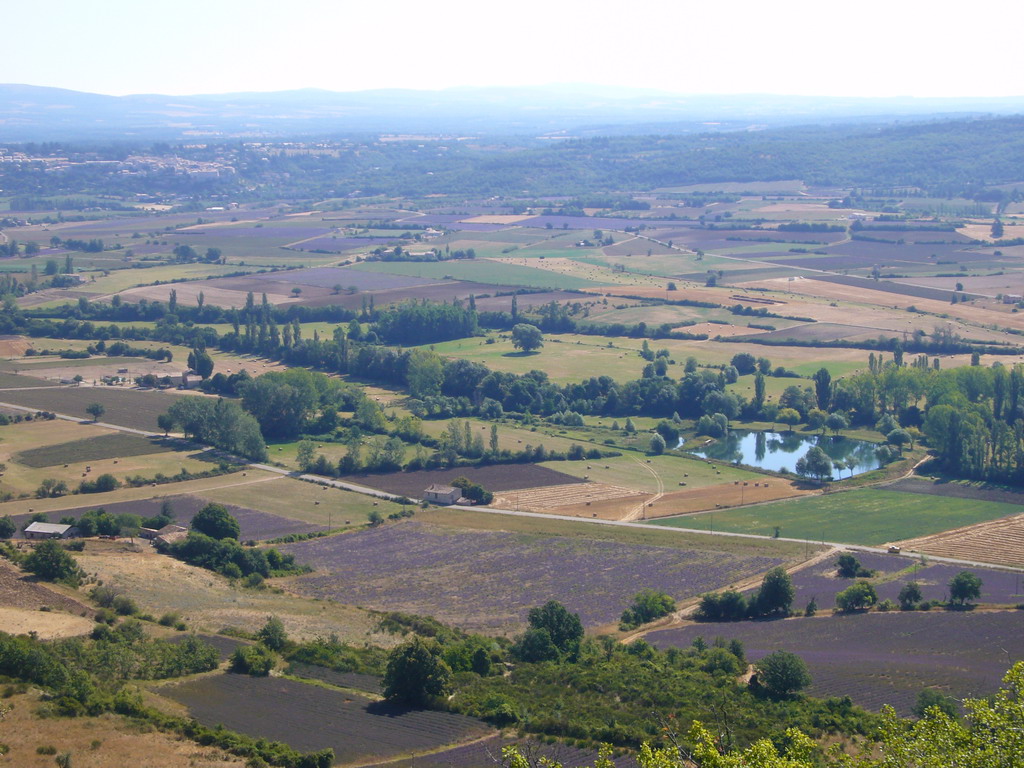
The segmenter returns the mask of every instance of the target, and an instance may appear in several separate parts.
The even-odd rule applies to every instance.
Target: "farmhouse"
[[[188,531],[180,526],[168,526],[165,528],[172,528],[176,529],[164,533],[160,533],[152,539],[154,546],[166,546],[184,540],[188,535]],[[161,528],[161,531],[166,530]]]
[[[162,535],[179,532],[187,532],[187,528],[173,524],[169,524],[159,529],[141,528],[139,534],[140,538],[152,540]]]
[[[429,502],[437,504],[455,504],[459,499],[461,495],[461,490],[455,487],[433,484],[424,490],[424,499]]]
[[[78,534],[78,529],[72,525],[41,522],[33,522],[24,529],[25,538],[30,539],[55,539],[70,538]]]

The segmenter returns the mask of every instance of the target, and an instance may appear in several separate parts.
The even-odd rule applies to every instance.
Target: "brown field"
[[[1010,313],[1010,306],[996,305],[991,301],[987,305],[976,302],[952,305],[947,302],[888,293],[868,289],[830,283],[824,281],[799,279],[793,280],[770,280],[751,283],[752,287],[761,287],[776,291],[784,291],[824,299],[880,305],[904,310],[912,305],[925,312],[936,315],[945,314],[976,324],[993,324],[1012,327],[1016,329],[1024,329],[1024,318]]]
[[[438,302],[451,302],[457,299],[466,299],[471,295],[492,294],[497,291],[508,290],[507,286],[478,283],[466,281],[447,281],[449,282],[425,284],[417,286],[351,293],[343,292],[336,295],[332,292],[315,297],[303,295],[299,303],[304,306],[341,306],[351,309],[360,309],[364,300],[368,302],[371,295],[377,308],[414,299],[425,299]]]
[[[3,742],[11,748],[3,764],[25,768],[53,768],[55,756],[37,754],[36,749],[42,746],[54,746],[59,753],[72,752],[75,768],[109,768],[113,766],[135,766],[139,768],[242,768],[244,760],[212,747],[204,747],[180,737],[140,726],[118,715],[108,714],[95,717],[55,718],[42,718],[34,714],[42,702],[42,695],[37,691],[16,695],[4,701],[4,705],[12,707],[4,719]]]
[[[84,604],[61,591],[59,587],[50,587],[38,582],[34,577],[24,575],[17,567],[5,560],[0,559],[0,605],[8,609],[37,612],[45,605],[64,614],[47,614],[40,612],[39,616],[72,614],[77,617],[93,615],[93,611]],[[6,626],[4,621],[0,619],[0,626]]]
[[[512,508],[529,511],[552,512],[558,514],[575,514],[583,511],[590,512],[606,512],[592,516],[618,519],[622,515],[611,512],[619,507],[637,506],[647,495],[624,487],[603,483],[578,481],[571,484],[555,485],[509,491],[496,494],[491,506],[507,509]],[[562,512],[563,508],[573,510]]]
[[[191,282],[154,286],[143,286],[120,292],[121,299],[128,302],[137,302],[141,299],[166,302],[172,289],[176,291],[178,302],[183,305],[193,305],[198,303],[198,293],[203,292],[205,303],[215,306],[224,307],[244,307],[247,299],[247,291],[222,288],[203,282]],[[289,295],[268,294],[268,301],[273,304],[295,303],[296,299]]]
[[[94,401],[106,407],[102,422],[153,432],[157,431],[156,417],[164,412],[178,398],[190,395],[179,395],[168,392],[143,391],[125,388],[100,386],[96,387],[49,387],[42,389],[17,391],[9,390],[0,393],[0,401],[33,409],[42,410],[88,419],[85,408]],[[68,430],[74,429],[69,425]]]
[[[90,632],[96,624],[91,618],[61,613],[34,611],[18,608],[11,608],[0,605],[0,625],[4,632],[17,635],[33,632],[42,639],[54,639],[84,635]]]
[[[955,558],[1015,567],[1024,567],[1024,514],[1022,514],[947,531],[938,534],[897,542],[904,550],[923,553],[941,557]]]
[[[519,222],[533,218],[532,214],[528,215],[481,215],[469,218],[463,219],[463,222],[468,223],[495,224],[515,224]]]
[[[19,357],[24,355],[25,351],[32,346],[26,338],[19,336],[0,336],[0,357]]]
[[[462,467],[443,470],[427,470],[381,474],[349,475],[342,479],[395,494],[421,498],[425,488],[432,484],[446,485],[453,479],[464,476],[494,493],[524,488],[580,483],[585,481],[567,474],[533,464],[505,464],[476,467]]]
[[[647,518],[671,516],[736,506],[753,504],[815,493],[815,491],[803,487],[792,481],[775,478],[747,482],[747,486],[740,483],[725,484],[668,492],[644,512]],[[704,527],[695,519],[694,527]]]

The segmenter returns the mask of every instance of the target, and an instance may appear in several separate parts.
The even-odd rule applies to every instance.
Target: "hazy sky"
[[[463,85],[532,85],[565,82],[652,88],[678,93],[758,93],[871,96],[994,96],[1023,94],[1020,45],[1024,2],[1002,0],[974,5],[940,0],[855,0],[767,0],[730,2],[521,0],[501,3],[461,0],[287,0],[279,3],[266,0],[50,0],[42,5],[23,2],[3,4],[4,36],[0,81],[52,86],[112,94],[141,93],[187,94],[303,88],[358,90],[388,87],[434,89]]]

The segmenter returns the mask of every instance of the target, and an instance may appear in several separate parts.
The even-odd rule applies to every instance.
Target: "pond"
[[[834,461],[842,461],[846,465],[840,474],[843,478],[876,469],[882,465],[876,454],[877,444],[840,436],[810,435],[793,432],[784,433],[736,430],[731,430],[726,437],[716,439],[698,450],[691,451],[695,456],[734,463],[739,463],[772,471],[794,470],[797,460],[805,456],[811,447],[818,446]],[[833,471],[833,477],[837,477],[839,472]]]

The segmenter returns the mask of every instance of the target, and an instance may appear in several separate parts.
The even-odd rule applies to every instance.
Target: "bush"
[[[258,644],[250,646],[240,646],[231,654],[229,668],[232,672],[254,676],[268,676],[275,663],[275,655],[263,645]]]
[[[623,613],[620,619],[620,629],[630,629],[665,616],[675,610],[675,600],[665,593],[650,589],[645,589],[636,594],[631,604]]]
[[[877,594],[874,588],[869,582],[859,581],[836,595],[836,604],[839,610],[846,613],[870,608],[878,602]]]
[[[61,581],[76,587],[80,581],[82,572],[74,558],[64,550],[62,546],[56,541],[51,539],[39,543],[23,562],[24,568],[44,580],[51,581]]]
[[[785,651],[775,651],[764,658],[755,665],[756,677],[751,681],[753,686],[758,687],[771,697],[776,698],[782,698],[787,697],[807,687],[812,682],[805,663],[799,656]]]
[[[161,626],[174,627],[180,622],[180,614],[173,612],[167,612],[160,616],[158,622]]]

